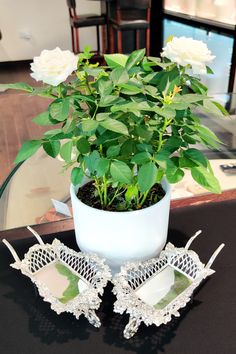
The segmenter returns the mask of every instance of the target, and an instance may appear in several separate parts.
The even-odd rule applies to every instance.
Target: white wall
[[[71,39],[68,9],[66,4],[66,0],[0,0],[0,27],[2,34],[2,39],[0,42],[0,62],[31,59],[35,56],[39,55],[43,49],[52,49],[58,46],[63,49],[71,49]],[[100,9],[99,1],[77,0],[78,14],[91,13],[99,13]],[[93,49],[96,48],[96,41],[95,28],[85,28],[80,31],[80,39],[81,49],[86,45],[91,45]],[[25,35],[29,35],[30,39],[20,38]]]

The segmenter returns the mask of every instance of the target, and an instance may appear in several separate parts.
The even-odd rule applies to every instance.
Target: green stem
[[[62,90],[62,86],[60,83],[58,86],[58,98],[63,98]]]
[[[98,109],[98,105],[96,103],[96,107],[93,115],[92,118],[93,120],[95,117]]]
[[[111,200],[109,201],[108,206],[110,206],[113,202],[117,196],[121,195],[123,192],[124,191],[120,192],[120,189],[122,188],[118,187],[117,188]]]
[[[95,180],[95,187],[98,193],[100,200],[100,202],[102,206],[103,209],[104,206],[103,197],[101,189],[97,178],[93,179]]]
[[[107,181],[105,175],[103,178],[103,194],[104,206],[107,206]]]
[[[149,193],[149,189],[147,192],[143,193],[141,202],[139,204],[140,206],[144,206],[143,205]]]
[[[162,138],[165,131],[169,124],[170,124],[171,120],[168,120],[165,118],[164,124],[161,130],[160,131],[159,135],[159,139],[157,151],[161,151],[160,150],[162,146],[163,142]]]
[[[92,95],[92,91],[88,80],[88,76],[86,72],[85,74],[85,78],[86,86],[90,94]]]

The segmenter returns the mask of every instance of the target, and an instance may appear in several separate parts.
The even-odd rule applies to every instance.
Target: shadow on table
[[[111,346],[115,346],[119,348],[122,348],[128,351],[133,351],[138,354],[148,353],[149,354],[157,354],[163,352],[166,345],[171,342],[176,335],[177,328],[187,315],[189,311],[201,304],[201,302],[193,299],[185,308],[181,310],[181,317],[177,318],[175,316],[169,324],[157,327],[153,325],[148,327],[142,323],[137,333],[132,338],[128,340],[123,337],[123,330],[128,322],[129,316],[127,315],[122,315],[113,313],[113,304],[115,300],[115,296],[110,293],[109,287],[106,291],[104,296],[107,297],[106,292],[109,292],[109,297],[113,299],[109,304],[106,300],[101,306],[99,315],[105,328],[103,338],[104,342]]]
[[[17,277],[7,277],[4,279],[0,276],[1,283],[5,283],[9,289],[10,286],[13,290],[8,292],[4,295],[5,298],[13,301],[20,306],[27,315],[27,317],[29,332],[34,336],[40,338],[43,343],[50,344],[56,342],[63,343],[76,338],[82,340],[88,339],[91,334],[99,330],[90,325],[86,319],[82,316],[78,322],[75,317],[70,314],[63,314],[57,315],[50,307],[49,303],[44,302],[38,293],[36,286],[31,283],[28,279],[22,279],[22,277],[19,273]],[[25,316],[22,316],[22,321],[25,321]],[[25,290],[21,288],[23,284]]]

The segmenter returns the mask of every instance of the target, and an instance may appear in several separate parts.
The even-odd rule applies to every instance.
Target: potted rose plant
[[[42,52],[31,65],[32,77],[47,84],[41,88],[35,88],[22,83],[8,85],[4,87],[22,89],[31,94],[53,98],[47,110],[32,120],[38,125],[54,125],[60,123],[60,127],[46,132],[40,139],[25,142],[17,155],[15,162],[19,162],[28,158],[42,146],[47,154],[54,158],[59,156],[65,161],[64,168],[71,168],[71,194],[77,242],[83,251],[93,251],[107,258],[110,265],[117,266],[130,259],[146,259],[156,255],[164,246],[167,234],[170,197],[169,183],[176,183],[182,179],[186,170],[190,170],[194,180],[211,192],[220,194],[220,186],[212,171],[209,161],[194,145],[199,144],[212,148],[218,147],[220,142],[216,135],[202,124],[197,114],[199,110],[216,112],[222,115],[227,115],[225,109],[207,95],[207,88],[201,82],[197,74],[211,72],[207,64],[214,58],[204,43],[188,38],[171,38],[163,49],[162,58],[146,57],[144,49],[135,51],[128,56],[121,54],[105,55],[106,67],[89,63],[92,55],[87,47],[78,57],[68,51],[55,50]],[[76,74],[66,80],[71,73]]]

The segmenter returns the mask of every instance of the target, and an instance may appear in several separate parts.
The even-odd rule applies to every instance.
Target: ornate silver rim
[[[172,316],[179,316],[179,309],[183,308],[189,302],[195,288],[196,289],[203,279],[214,273],[211,266],[217,256],[224,246],[222,243],[214,253],[206,265],[201,262],[198,255],[193,251],[188,249],[192,242],[202,231],[198,231],[188,242],[184,248],[177,248],[169,242],[158,258],[154,258],[145,262],[131,262],[122,267],[120,273],[115,276],[112,281],[114,285],[113,291],[117,299],[114,305],[114,312],[122,314],[125,312],[130,315],[129,321],[124,330],[124,337],[128,339],[132,337],[137,331],[142,321],[148,326],[152,324],[159,326],[167,323],[171,320]],[[191,280],[191,284],[162,309],[157,309],[141,300],[135,292],[150,279],[161,272],[166,266],[170,266],[175,270],[181,273]]]
[[[40,295],[44,301],[49,302],[52,310],[59,314],[63,312],[67,312],[71,313],[78,319],[83,314],[93,326],[98,327],[101,325],[100,321],[95,312],[99,307],[101,302],[99,295],[102,295],[107,282],[111,279],[111,275],[109,267],[105,264],[105,260],[100,258],[95,254],[86,254],[81,252],[77,252],[69,248],[57,239],[53,240],[52,244],[45,244],[39,235],[30,227],[28,228],[34,235],[39,243],[31,247],[21,261],[14,249],[7,240],[3,240],[4,244],[8,247],[15,261],[10,267],[20,270],[22,274],[27,275],[37,287]],[[84,291],[67,303],[63,303],[53,295],[50,289],[43,283],[36,278],[37,273],[49,265],[59,261],[86,283],[87,287]]]

